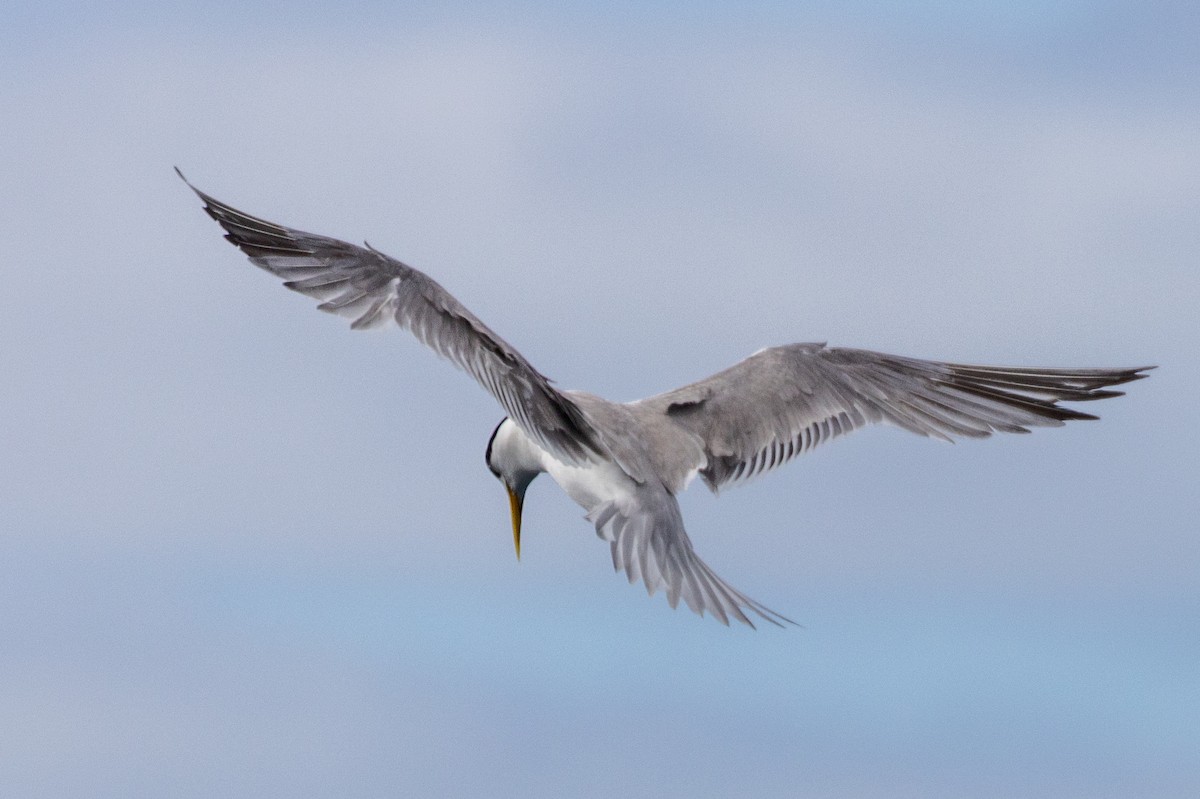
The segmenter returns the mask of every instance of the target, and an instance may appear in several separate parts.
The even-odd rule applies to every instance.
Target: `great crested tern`
[[[507,412],[487,443],[485,464],[508,491],[515,548],[519,559],[522,511],[526,489],[539,474],[546,473],[583,509],[601,539],[609,542],[614,569],[625,572],[630,583],[641,580],[650,596],[662,587],[672,608],[682,599],[698,615],[709,612],[727,626],[732,618],[754,627],[750,614],[775,624],[791,621],[732,588],[696,555],[685,529],[676,496],[697,473],[714,493],[778,467],[816,445],[871,423],[885,422],[933,439],[984,438],[995,432],[1027,433],[1034,426],[1062,426],[1066,420],[1098,418],[1057,404],[1062,401],[1089,401],[1122,395],[1105,388],[1141,379],[1150,368],[1011,368],[944,363],[810,342],[766,348],[725,370],[690,385],[637,401],[618,404],[585,392],[561,390],[429,276],[377,250],[275,224],[237,210],[196,189],[179,174],[205,204],[205,210],[254,264],[286,280],[285,287],[322,300],[319,309],[351,318],[353,330],[397,325],[474,377]]]

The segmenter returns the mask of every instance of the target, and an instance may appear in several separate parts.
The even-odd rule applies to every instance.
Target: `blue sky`
[[[757,5],[468,5],[423,12],[379,4],[249,4],[17,4],[1,32],[0,197],[7,289],[0,303],[0,511],[0,793],[27,796],[481,796],[1192,796],[1200,781],[1200,538],[1197,534],[1198,435],[1185,416],[1198,390],[1200,114],[1194,14],[1185,4]],[[1161,365],[1125,397],[1089,407],[1102,421],[948,446],[882,428],[861,432],[716,500],[695,486],[681,501],[697,550],[731,584],[804,625],[787,631],[724,629],[624,583],[577,508],[546,479],[530,488],[522,562],[513,559],[504,495],[481,461],[500,409],[470,381],[401,333],[356,334],[245,262],[170,170],[174,164],[210,194],[271,220],[374,245],[429,272],[560,384],[626,400],[710,374],[766,345],[813,340],[948,360],[1039,365]]]

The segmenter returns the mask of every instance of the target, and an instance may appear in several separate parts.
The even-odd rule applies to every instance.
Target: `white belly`
[[[629,496],[637,486],[619,466],[611,462],[600,462],[582,466],[571,466],[547,457],[544,465],[547,472],[564,491],[578,504],[589,511],[601,504]]]

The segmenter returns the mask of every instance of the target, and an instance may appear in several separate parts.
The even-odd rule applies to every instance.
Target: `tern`
[[[694,613],[754,626],[751,616],[779,625],[792,622],[727,584],[696,554],[686,531],[676,497],[697,474],[714,493],[772,470],[821,443],[874,423],[888,423],[923,436],[947,440],[989,437],[993,432],[1026,433],[1034,426],[1062,426],[1066,421],[1098,418],[1058,403],[1096,400],[1122,395],[1107,388],[1142,378],[1151,368],[1015,368],[945,363],[810,342],[766,348],[723,371],[689,385],[642,400],[620,404],[580,391],[561,390],[428,275],[373,248],[290,228],[246,214],[198,190],[176,169],[232,243],[258,266],[285,280],[288,288],[321,300],[319,309],[350,318],[353,330],[397,325],[469,374],[498,401],[507,415],[495,428],[485,450],[485,464],[507,491],[515,549],[519,559],[522,513],[527,487],[545,472],[584,510],[599,537],[609,543],[613,565],[633,583],[641,580],[650,596],[663,588],[672,609],[682,599]]]

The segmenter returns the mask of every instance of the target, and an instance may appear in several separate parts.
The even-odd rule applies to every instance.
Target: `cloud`
[[[44,47],[10,47],[0,58],[21,78],[0,87],[15,122],[0,129],[6,281],[0,324],[0,494],[5,526],[0,563],[7,686],[0,699],[17,720],[4,742],[17,786],[102,787],[114,793],[251,792],[313,784],[330,794],[406,787],[446,795],[489,786],[694,793],[698,782],[790,796],[798,783],[845,792],[1049,793],[1066,784],[1181,786],[1200,772],[1189,748],[1186,668],[1196,581],[1192,461],[1198,443],[1175,398],[1195,395],[1197,114],[1186,49],[1134,47],[1159,28],[1128,9],[1098,15],[921,10],[934,27],[866,12],[511,11],[473,21],[370,7],[332,18],[315,6],[283,21],[267,7],[238,8],[240,25],[206,7],[161,16],[128,4],[116,17],[33,27]],[[1096,407],[1103,421],[947,448],[879,429],[855,435],[718,500],[694,491],[683,498],[689,528],[704,558],[741,589],[809,625],[796,635],[748,637],[691,618],[622,584],[575,506],[545,481],[531,489],[525,561],[513,563],[502,494],[480,461],[499,409],[467,380],[403,335],[358,335],[244,263],[170,170],[176,163],[203,189],[265,218],[375,245],[428,271],[560,383],[627,400],[699,378],[767,344],[814,339],[947,359],[1055,364],[1163,363],[1151,379]]]

